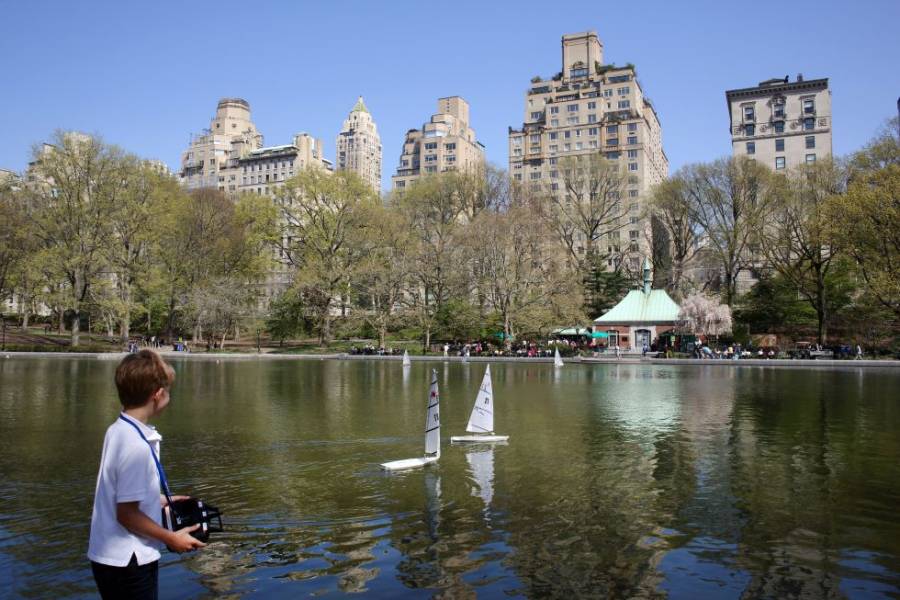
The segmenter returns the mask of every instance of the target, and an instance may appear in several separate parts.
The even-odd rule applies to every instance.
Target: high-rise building
[[[344,123],[341,131],[338,135],[336,141],[337,154],[336,159],[336,170],[347,170],[357,173],[377,194],[381,194],[382,166],[382,147],[375,122],[360,96]]]
[[[250,152],[263,146],[263,137],[257,130],[251,119],[249,102],[239,98],[223,98],[218,103],[216,114],[211,120],[210,127],[201,134],[192,137],[189,147],[182,155],[180,177],[182,184],[189,189],[209,187],[233,193],[238,189],[238,160]]]
[[[548,79],[534,77],[525,95],[524,121],[522,129],[509,129],[509,171],[512,178],[533,193],[565,194],[557,162],[565,157],[598,154],[620,166],[626,182],[620,202],[621,216],[615,217],[620,226],[604,234],[605,239],[595,240],[617,257],[609,259],[608,266],[613,267],[616,260],[624,259],[629,270],[638,274],[641,264],[641,256],[647,253],[649,224],[643,216],[642,203],[649,188],[663,180],[668,175],[668,160],[662,148],[661,127],[657,114],[638,82],[634,65],[604,64],[603,47],[595,31],[562,35],[562,70]]]
[[[295,135],[291,144],[259,148],[248,152],[238,159],[235,171],[239,177],[237,192],[249,192],[261,195],[274,195],[275,189],[307,167],[315,167],[333,171],[332,162],[324,158],[322,140],[313,137],[306,133],[300,133]]]
[[[439,98],[437,112],[421,129],[412,129],[407,132],[397,172],[392,178],[392,187],[396,190],[403,190],[422,175],[454,170],[467,170],[481,167],[484,163],[484,146],[476,140],[475,132],[469,125],[469,105],[464,99],[458,96]]]
[[[827,78],[806,80],[799,74],[794,82],[790,82],[788,77],[764,81],[755,87],[731,90],[726,91],[733,151],[733,156],[747,156],[775,170],[782,170],[813,162],[832,153],[831,95]]]

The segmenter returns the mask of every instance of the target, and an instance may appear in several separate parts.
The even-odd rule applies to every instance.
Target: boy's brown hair
[[[174,381],[175,375],[173,368],[168,364],[156,353],[150,350],[145,349],[136,353],[127,355],[116,368],[115,381],[120,401],[125,409],[140,407],[147,403],[151,396],[161,388],[169,388]]]

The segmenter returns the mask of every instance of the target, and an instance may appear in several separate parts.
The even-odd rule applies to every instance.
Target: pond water
[[[182,556],[164,553],[160,573],[161,598],[336,596],[356,593],[385,598],[471,597],[900,598],[900,372],[886,369],[792,369],[709,366],[573,365],[557,369],[546,363],[493,363],[496,432],[511,436],[507,445],[451,447],[448,436],[462,434],[486,364],[417,362],[405,370],[397,361],[253,360],[177,360],[171,406],[155,423],[163,435],[163,461],[174,492],[198,495],[223,510],[226,529],[203,552]],[[97,468],[105,429],[119,413],[112,377],[117,361],[89,358],[9,358],[0,365],[0,597],[93,597],[96,592],[85,555]],[[437,466],[394,475],[382,473],[379,462],[421,456],[430,369],[435,368],[441,388],[442,456]]]

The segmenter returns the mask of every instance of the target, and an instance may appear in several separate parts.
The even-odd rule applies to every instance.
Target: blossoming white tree
[[[713,335],[717,336],[731,331],[732,325],[732,317],[730,307],[700,293],[689,296],[682,302],[679,316],[685,330],[696,335],[708,336]]]

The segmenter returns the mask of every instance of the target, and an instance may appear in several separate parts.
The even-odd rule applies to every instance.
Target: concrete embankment
[[[716,359],[681,359],[645,358],[638,355],[625,355],[619,358],[612,357],[568,358],[563,360],[569,365],[584,364],[634,364],[682,366],[737,367],[821,368],[900,368],[900,360],[801,360],[779,359],[746,359],[738,360]],[[169,359],[188,360],[217,360],[238,361],[261,360],[346,360],[369,361],[400,361],[402,356],[354,355],[342,353],[306,354],[242,353],[194,353],[162,351],[159,353]],[[413,362],[435,361],[480,363],[484,362],[553,363],[553,357],[528,358],[512,357],[470,357],[465,359],[457,356],[445,357],[439,355],[417,356],[409,356]],[[118,361],[127,353],[33,352],[1,352],[2,358],[79,358]]]

